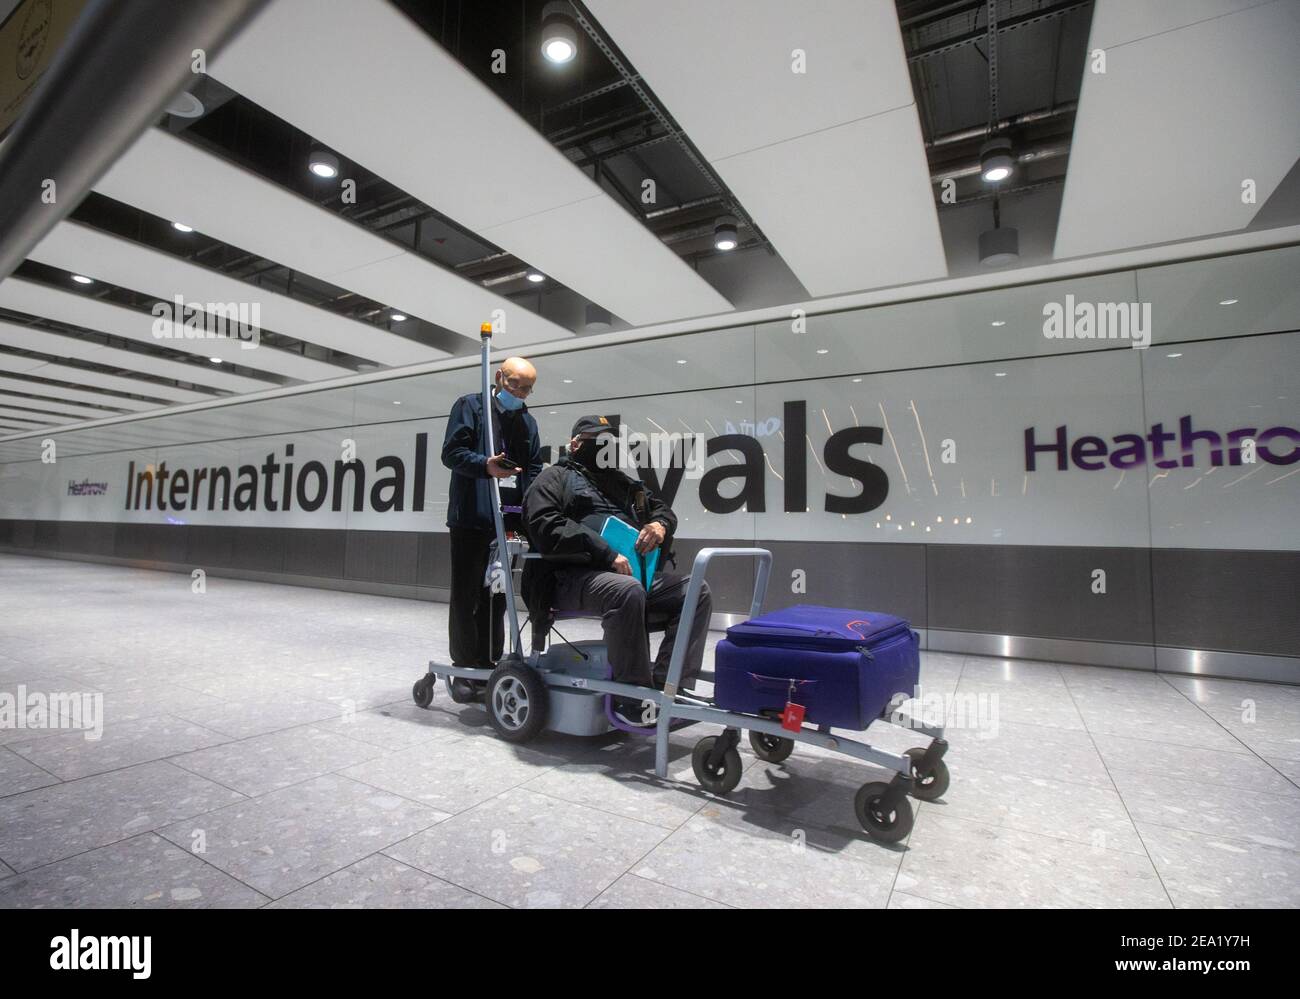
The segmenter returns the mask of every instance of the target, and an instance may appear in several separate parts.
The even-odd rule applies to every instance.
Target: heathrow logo
[[[1057,426],[1052,437],[1040,440],[1034,427],[1024,429],[1025,471],[1037,471],[1039,459],[1054,463],[1057,470],[1065,471],[1072,465],[1082,470],[1125,469],[1150,464],[1159,469],[1192,468],[1201,459],[1208,458],[1210,466],[1253,464],[1257,458],[1274,465],[1290,465],[1300,460],[1300,431],[1288,426],[1276,426],[1267,428],[1243,427],[1223,433],[1206,429],[1195,429],[1190,414],[1179,418],[1176,431],[1161,422],[1154,423],[1147,434],[1119,434],[1108,440],[1091,434],[1070,439],[1068,424]]]
[[[92,482],[87,479],[80,482],[74,481],[68,481],[67,496],[96,496],[106,494],[108,487],[108,482]]]

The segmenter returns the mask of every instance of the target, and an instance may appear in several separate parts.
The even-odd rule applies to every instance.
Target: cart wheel
[[[435,679],[427,674],[415,682],[412,689],[413,702],[419,707],[425,709],[429,708],[433,700]]]
[[[712,768],[708,763],[708,758],[717,740],[717,736],[709,736],[697,743],[692,754],[692,765],[696,778],[703,788],[713,794],[724,795],[735,789],[739,783],[742,775],[742,761],[738,750],[734,747],[727,750],[720,765]]]
[[[912,760],[913,789],[911,793],[914,798],[924,801],[933,801],[939,799],[948,789],[950,781],[949,772],[945,762],[941,759],[936,762],[930,774],[923,778],[917,770],[917,765],[927,752],[921,748],[912,748],[904,754]]]
[[[749,734],[749,741],[756,755],[762,760],[769,763],[780,763],[791,755],[795,746],[794,740],[751,730]]]
[[[545,685],[536,671],[529,667],[515,663],[502,663],[493,672],[487,684],[486,701],[490,723],[502,738],[511,742],[528,742],[542,731],[546,720],[547,696]]]
[[[898,842],[905,838],[912,829],[914,818],[910,801],[905,797],[901,799],[896,807],[886,814],[880,809],[880,800],[890,785],[883,782],[872,782],[861,787],[855,797],[855,811],[862,827],[871,837],[882,842]]]
[[[460,704],[472,703],[480,699],[481,692],[472,681],[459,677],[448,677],[446,681],[449,694],[454,702]]]

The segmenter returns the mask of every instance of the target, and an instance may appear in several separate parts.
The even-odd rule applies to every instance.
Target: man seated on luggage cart
[[[642,554],[661,548],[660,567],[671,558],[671,543],[678,522],[675,514],[661,499],[618,467],[618,427],[604,417],[584,416],[574,424],[567,455],[541,472],[524,496],[524,523],[532,546],[543,555],[586,557],[583,565],[531,560],[526,565],[523,588],[530,607],[547,600],[555,611],[578,611],[600,616],[614,681],[661,688],[665,684],[689,578],[675,573],[655,572],[648,594],[625,557],[616,553],[600,534],[608,518],[613,516],[639,530],[635,549]],[[708,584],[702,587],[692,623],[681,686],[690,690],[700,670],[711,612]],[[629,725],[640,726],[648,722],[640,699],[614,697],[613,710]],[[648,622],[667,627],[653,664],[649,652]]]

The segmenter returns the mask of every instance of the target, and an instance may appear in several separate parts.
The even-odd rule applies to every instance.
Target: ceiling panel
[[[237,392],[247,392],[276,387],[272,384],[221,371],[217,365],[202,366],[164,359],[140,352],[102,345],[89,339],[59,334],[46,330],[0,321],[0,348],[17,348],[60,358],[73,358],[111,368],[144,373],[160,377]],[[155,394],[137,384],[131,391],[141,394]],[[200,394],[197,398],[213,398]]]
[[[1239,230],[1247,226],[1297,160],[1300,141],[1300,3],[1284,0],[1250,6],[1229,0],[1139,5],[1126,0],[1098,0],[1093,17],[1089,51],[1105,39],[1106,73],[1085,70],[1054,252],[1061,259]],[[1255,203],[1243,203],[1241,183],[1248,178],[1256,183]]]
[[[1089,48],[1099,47],[1108,50],[1116,46],[1188,26],[1200,22],[1276,1],[1272,0],[1146,0],[1136,3],[1131,0],[1102,0],[1096,6]]]
[[[59,402],[31,398],[26,396],[0,392],[0,404],[15,409],[38,410],[37,419],[40,413],[65,415],[87,419],[94,419],[122,415],[118,412]]]
[[[30,424],[34,426],[43,426],[77,422],[78,418],[74,416],[59,416],[51,414],[43,414],[33,413],[23,410],[0,406],[0,417],[11,422],[16,421],[21,424]]]
[[[730,311],[730,303],[442,48],[384,0],[276,0],[221,54],[210,67],[215,78],[434,208],[634,325]],[[543,239],[526,219],[583,202],[578,214],[557,214]],[[581,218],[582,230],[566,228],[573,218]],[[359,59],[360,53],[383,54]]]
[[[516,315],[507,346],[569,337],[572,333],[453,273],[446,270],[258,176],[155,128],[147,130],[94,187],[98,192],[166,219],[184,222],[204,234],[351,291],[476,340],[478,327],[499,307]],[[419,274],[418,282],[403,282],[389,277],[396,271]]]
[[[426,362],[444,357],[444,352],[392,333],[186,261],[135,242],[76,223],[66,222],[59,224],[29,255],[30,259],[169,301],[178,293],[188,302],[257,302],[262,328],[388,366]]]
[[[782,0],[661,0],[650,18],[642,7],[620,0],[589,0],[589,8],[726,183],[809,292],[818,296],[939,278],[947,272],[922,139],[893,0],[824,0],[816,4],[795,4]],[[794,72],[795,49],[802,52],[804,72]],[[744,55],[737,54],[738,31],[743,24]]]
[[[732,157],[720,165],[731,188],[746,207],[763,206],[759,225],[814,297],[910,283],[946,275],[946,260],[935,215],[919,123],[914,108],[903,108]],[[903,175],[920,179],[910,195],[899,190]],[[828,194],[834,192],[855,192],[845,198]]]
[[[96,372],[37,358],[21,357],[0,351],[0,371],[59,380],[82,386],[96,387],[175,402],[194,402],[212,399],[211,395],[186,389],[147,382],[117,375]],[[0,328],[0,349],[6,345],[4,328]]]
[[[318,361],[283,349],[227,337],[193,339],[183,336],[185,330],[167,322],[175,336],[157,337],[154,331],[155,316],[78,293],[26,280],[11,278],[0,284],[0,306],[28,314],[168,349],[204,357],[220,357],[224,362],[304,381],[345,376],[354,373],[350,368]],[[241,392],[274,387],[277,383],[230,375],[217,369],[207,374],[202,370],[184,379]],[[236,388],[232,378],[237,378],[244,388]]]
[[[0,376],[0,390],[28,393],[56,400],[64,401],[83,402],[100,405],[123,411],[143,411],[157,408],[160,404],[122,398],[99,392],[95,392],[36,382],[12,377]]]

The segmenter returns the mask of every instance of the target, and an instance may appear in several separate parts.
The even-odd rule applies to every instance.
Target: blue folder
[[[652,583],[660,552],[658,548],[644,555],[637,552],[635,548],[636,541],[640,533],[638,529],[614,516],[610,516],[602,527],[601,536],[616,553],[626,557],[632,568],[632,574],[648,591]]]

